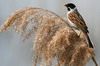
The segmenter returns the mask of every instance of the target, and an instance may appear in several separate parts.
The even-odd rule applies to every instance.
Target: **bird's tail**
[[[86,33],[84,33],[86,37],[90,48],[94,48],[94,46],[90,39],[88,34]]]
[[[94,46],[89,37],[87,33],[87,38],[89,43],[89,47],[94,48]]]

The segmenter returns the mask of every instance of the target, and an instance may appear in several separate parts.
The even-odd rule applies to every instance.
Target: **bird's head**
[[[73,3],[69,3],[64,6],[66,6],[68,11],[70,11],[77,8],[76,7]]]

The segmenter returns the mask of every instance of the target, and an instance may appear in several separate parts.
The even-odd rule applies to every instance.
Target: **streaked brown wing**
[[[89,33],[88,28],[84,20],[80,14],[79,14],[77,10],[75,11],[74,11],[68,14],[68,18],[71,19],[69,20],[75,24],[84,31],[88,33],[88,31]]]

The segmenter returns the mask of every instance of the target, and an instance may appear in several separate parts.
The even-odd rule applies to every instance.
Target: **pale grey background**
[[[90,32],[90,36],[92,40],[96,45],[95,51],[96,53],[96,58],[99,65],[100,63],[100,50],[99,52],[100,48],[99,49],[100,45],[99,43],[100,39],[100,25],[99,27],[100,23],[100,0],[0,0],[0,25],[4,23],[4,21],[6,18],[8,16],[13,12],[20,8],[28,6],[37,7],[45,9],[47,9],[54,12],[60,16],[62,17],[66,17],[66,9],[64,5],[69,2],[73,2],[77,7],[79,11],[84,18],[84,19],[86,22],[89,28]],[[32,41],[31,39],[26,41],[25,43],[21,42],[19,37],[15,32],[11,31],[12,32],[6,31],[1,33],[0,34],[0,66],[32,66],[32,54],[33,56],[32,47]],[[90,61],[87,66],[94,66],[92,62],[93,61]]]

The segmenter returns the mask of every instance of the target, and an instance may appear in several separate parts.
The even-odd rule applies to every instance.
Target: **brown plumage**
[[[82,31],[85,35],[86,36],[88,41],[89,47],[93,48],[93,45],[88,35],[89,31],[88,32],[88,28],[84,20],[77,10],[74,10],[72,11],[67,14],[67,18],[74,24],[76,25],[71,27],[81,30],[82,30]]]
[[[76,28],[79,28],[87,33],[89,33],[88,28],[84,20],[77,10],[75,10],[71,12],[68,14],[68,19],[72,22],[78,27]]]

